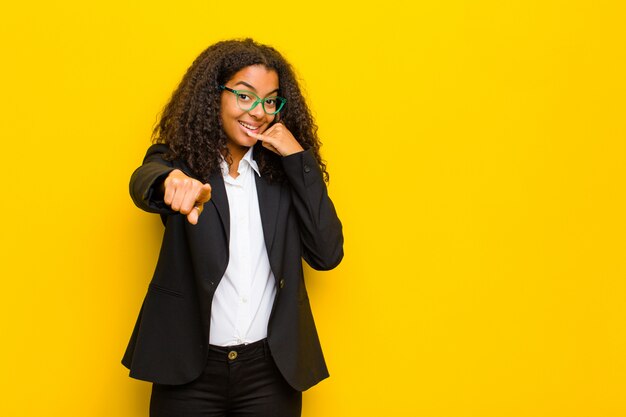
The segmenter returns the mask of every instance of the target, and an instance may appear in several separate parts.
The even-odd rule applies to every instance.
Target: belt
[[[229,362],[261,358],[270,355],[269,347],[267,343],[267,338],[252,343],[230,346],[223,346],[209,345],[209,359]]]

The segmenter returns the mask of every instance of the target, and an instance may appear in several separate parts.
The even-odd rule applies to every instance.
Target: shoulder
[[[165,155],[170,153],[170,149],[168,145],[164,144],[153,144],[147,149],[146,154],[144,158],[144,163],[149,161],[150,159],[154,159],[155,157],[159,157],[165,161]]]

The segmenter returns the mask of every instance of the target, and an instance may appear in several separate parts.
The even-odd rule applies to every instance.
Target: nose
[[[263,108],[262,103],[258,103],[254,108],[248,111],[249,114],[258,119],[264,117],[265,113],[265,112]]]

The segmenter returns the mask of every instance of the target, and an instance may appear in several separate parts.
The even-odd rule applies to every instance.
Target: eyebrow
[[[244,81],[240,81],[236,83],[235,82],[235,86],[239,85],[243,85],[249,88],[255,92],[257,92],[256,88],[248,83]],[[276,88],[276,89],[268,93],[267,95],[275,93],[279,91],[279,88]]]

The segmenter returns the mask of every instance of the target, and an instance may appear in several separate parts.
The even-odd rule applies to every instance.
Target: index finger
[[[196,198],[196,202],[200,203],[204,203],[209,201],[211,197],[211,185],[207,183],[203,184]]]
[[[266,136],[263,134],[259,134],[251,132],[246,130],[245,133],[249,136],[262,141],[266,140],[267,136]],[[267,133],[271,128],[267,130],[263,133]]]

